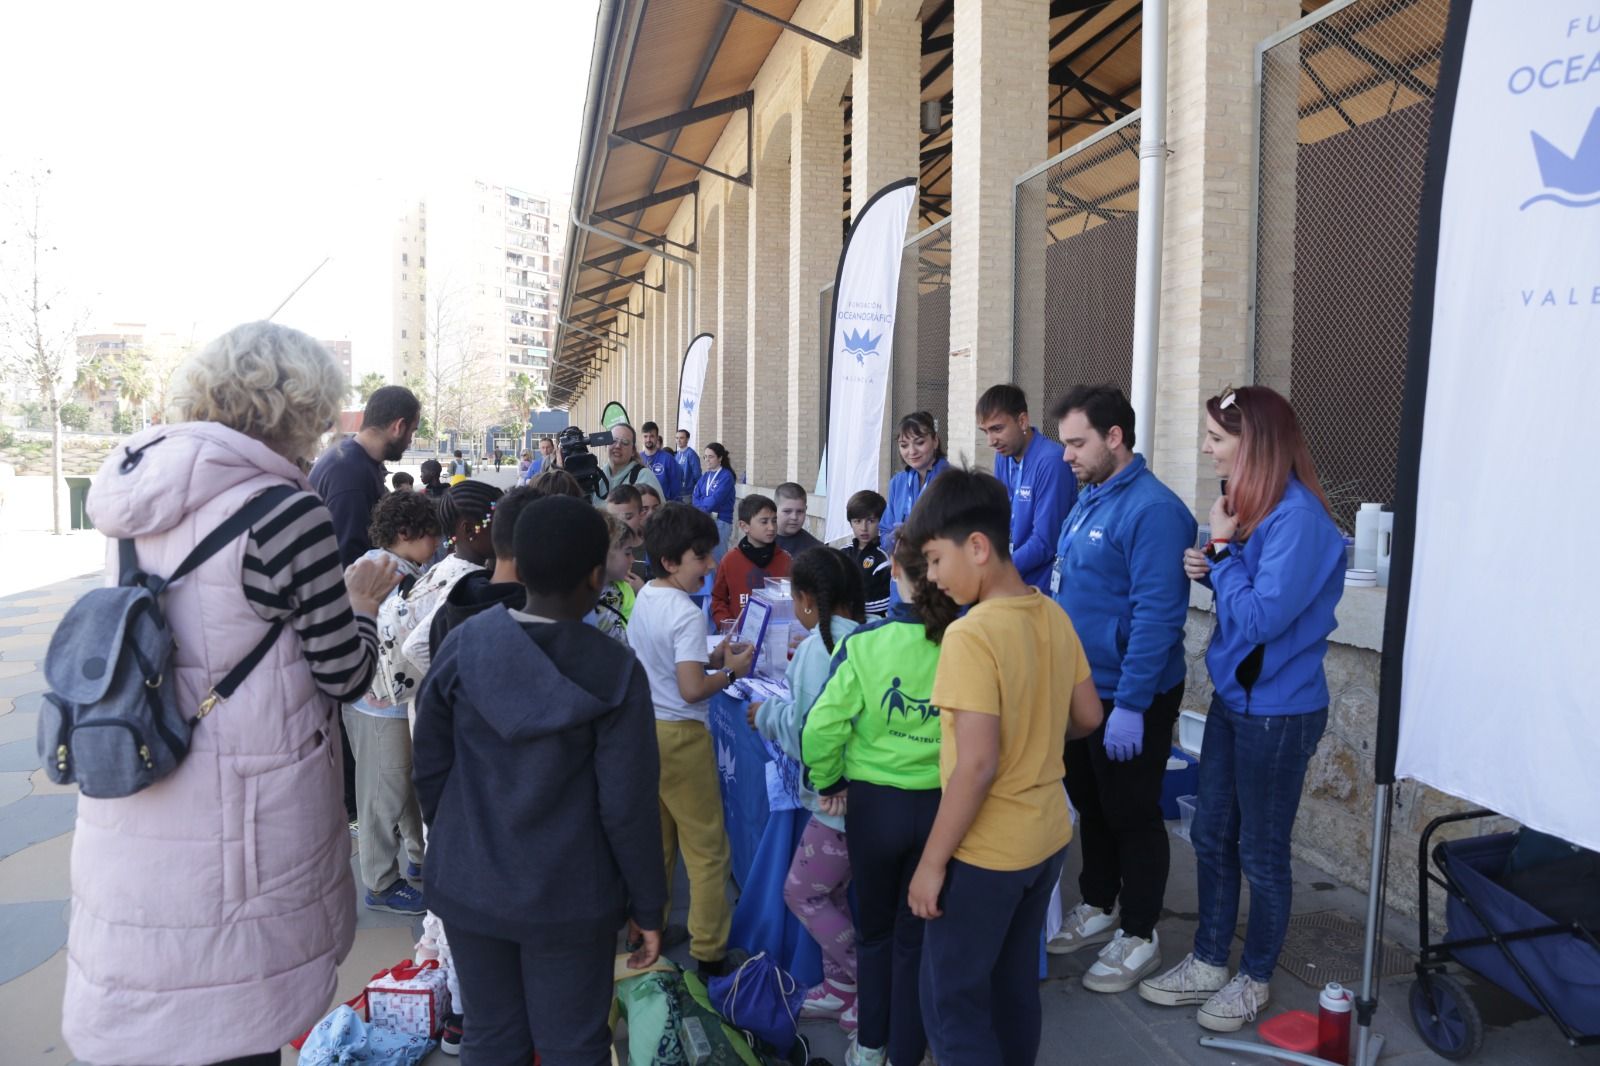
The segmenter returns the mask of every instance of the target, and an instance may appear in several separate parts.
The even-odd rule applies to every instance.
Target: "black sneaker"
[[[728,972],[728,961],[726,957],[713,961],[697,960],[697,973],[704,981],[716,977],[724,977]]]
[[[452,1056],[460,1056],[463,1031],[463,1019],[460,1014],[446,1013],[443,1018],[441,1031],[439,1039],[440,1049],[444,1054]]]

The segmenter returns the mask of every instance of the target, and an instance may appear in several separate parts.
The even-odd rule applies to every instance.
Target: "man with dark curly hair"
[[[411,779],[411,739],[403,695],[395,691],[392,676],[380,666],[365,697],[343,708],[343,719],[355,760],[355,795],[360,830],[357,847],[361,879],[366,889],[364,903],[370,909],[413,915],[423,913],[421,893],[411,882],[420,878],[423,849],[420,814]],[[401,575],[400,595],[413,584],[435,552],[443,534],[436,506],[425,494],[392,491],[375,506],[367,533],[375,547],[368,556],[392,558]],[[379,609],[380,626],[389,603],[388,599]],[[400,864],[402,846],[408,862]]]

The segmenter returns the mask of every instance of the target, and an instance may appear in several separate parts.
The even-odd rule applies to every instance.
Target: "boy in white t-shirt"
[[[688,919],[690,951],[704,977],[723,972],[731,918],[726,886],[730,875],[730,852],[724,826],[715,755],[707,725],[710,697],[750,671],[754,648],[722,645],[708,652],[706,619],[691,597],[714,567],[713,553],[719,538],[715,522],[705,513],[682,503],[666,503],[646,528],[646,545],[655,577],[638,592],[626,636],[648,676],[654,708],[661,769],[660,794],[664,859],[669,886],[681,846],[691,891]]]

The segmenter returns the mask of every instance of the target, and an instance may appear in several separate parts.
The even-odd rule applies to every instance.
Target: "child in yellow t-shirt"
[[[951,468],[928,487],[911,517],[909,535],[920,541],[930,580],[969,612],[946,630],[931,700],[940,708],[942,796],[939,811],[911,883],[908,898],[913,913],[925,919],[922,978],[924,1020],[934,1056],[940,1062],[1033,1063],[1041,1036],[1037,970],[1044,917],[1072,832],[1062,779],[1064,741],[1093,732],[1104,715],[1085,654],[1068,617],[1054,601],[1025,584],[1009,556],[1009,499],[1004,485],[986,473]]]

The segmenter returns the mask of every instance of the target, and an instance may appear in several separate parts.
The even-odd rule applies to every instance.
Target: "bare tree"
[[[52,530],[62,534],[61,486],[62,480],[61,406],[72,379],[76,353],[76,340],[86,316],[69,312],[65,292],[55,281],[59,252],[46,233],[44,203],[50,170],[29,173],[13,172],[6,177],[3,201],[10,215],[0,241],[0,338],[0,364],[6,376],[35,390],[49,413],[52,435]]]

